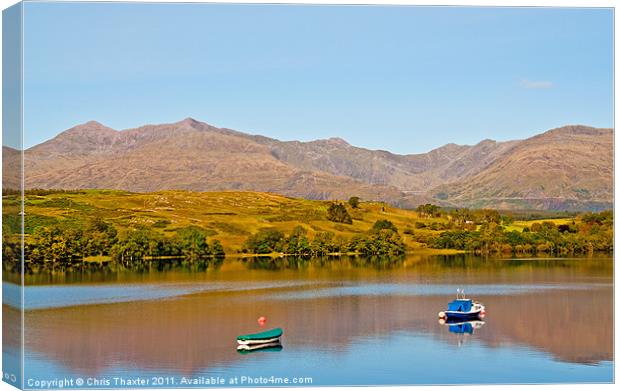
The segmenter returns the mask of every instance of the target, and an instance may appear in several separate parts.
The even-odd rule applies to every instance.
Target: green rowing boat
[[[273,342],[277,340],[282,336],[283,332],[281,328],[273,329],[258,333],[237,336],[237,342],[240,344],[251,344],[266,343]]]

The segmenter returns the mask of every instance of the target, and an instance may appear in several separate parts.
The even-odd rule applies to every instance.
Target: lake
[[[53,379],[65,378],[84,383],[77,388],[136,387],[274,386],[287,385],[383,385],[589,382],[613,382],[613,261],[612,257],[495,259],[464,255],[439,256],[410,255],[393,261],[355,258],[302,260],[296,259],[257,260],[226,259],[221,265],[202,271],[158,267],[141,271],[97,271],[85,273],[27,276],[25,294],[25,376],[27,388],[40,388]],[[458,287],[487,306],[484,321],[452,325],[440,324],[437,314],[454,298]],[[235,336],[281,326],[284,331],[281,349],[239,354]],[[5,282],[4,326],[19,321],[19,311],[7,304],[20,293],[18,286]],[[18,333],[8,334],[4,346],[4,358],[18,357]],[[261,315],[267,318],[263,328],[256,321]]]

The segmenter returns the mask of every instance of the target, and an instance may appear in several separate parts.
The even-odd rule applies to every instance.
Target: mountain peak
[[[195,119],[191,117],[188,117],[178,122],[180,124],[195,125],[200,123],[200,121],[198,121]]]
[[[31,148],[32,149],[54,154],[69,154],[73,153],[77,155],[102,149],[102,145],[110,145],[121,133],[96,121],[92,120],[81,124],[77,125],[62,132],[52,139]]]
[[[458,151],[464,148],[467,148],[467,146],[461,145],[454,143],[449,143],[442,146],[433,149],[428,153],[438,153],[453,152]]]
[[[178,122],[173,124],[174,125],[185,128],[189,128],[195,130],[217,130],[219,129],[205,122],[202,122],[191,117],[188,117]]]
[[[97,133],[102,133],[115,134],[117,131],[104,125],[96,121],[92,120],[81,124],[77,125],[71,128],[60,134],[75,135],[83,135]]]
[[[91,120],[81,125],[82,126],[86,126],[93,127],[91,126],[103,127],[104,125],[99,122],[94,120]]]
[[[573,125],[567,125],[550,130],[546,132],[542,133],[542,135],[555,135],[559,134],[566,135],[598,135],[606,133],[611,132],[611,129],[601,128],[596,128],[584,125],[577,124]]]
[[[525,140],[503,141],[484,140],[474,145],[447,144],[430,152],[411,155],[401,155],[354,147],[339,136],[306,142],[285,142],[212,126],[189,117],[177,122],[116,131],[94,121],[79,125],[44,143],[25,151],[30,181],[28,187],[55,188],[119,188],[131,191],[148,191],[178,188],[202,191],[213,190],[253,190],[274,192],[289,196],[322,199],[350,197],[352,193],[367,199],[380,200],[403,204],[433,201],[433,195],[445,194],[433,202],[465,207],[498,206],[505,208],[590,208],[607,207],[613,199],[613,130],[574,125],[562,127]]]
[[[103,128],[106,129],[112,129],[95,120],[90,120],[90,121],[77,125],[70,129],[79,129],[94,130]]]
[[[349,146],[350,144],[345,140],[339,137],[332,137],[326,140],[326,141],[331,144],[343,146]]]
[[[483,146],[494,145],[498,142],[497,141],[492,139],[486,138],[488,139],[485,139],[476,144],[478,146]]]

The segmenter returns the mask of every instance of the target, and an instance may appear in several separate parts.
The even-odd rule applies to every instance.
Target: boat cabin
[[[470,312],[472,309],[473,304],[473,300],[469,299],[457,299],[447,304],[449,305],[448,306],[448,311],[466,312]]]

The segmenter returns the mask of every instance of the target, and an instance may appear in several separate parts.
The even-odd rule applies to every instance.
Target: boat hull
[[[237,341],[239,345],[257,345],[278,342],[283,333],[282,328],[277,328],[259,333],[241,335],[237,337]]]
[[[279,342],[280,338],[281,337],[275,337],[271,338],[261,339],[256,339],[242,340],[238,339],[237,342],[240,345],[259,345],[272,343]]]
[[[470,312],[447,311],[443,311],[446,319],[455,320],[468,320],[479,319],[481,316],[482,310],[478,311],[472,312]]]

